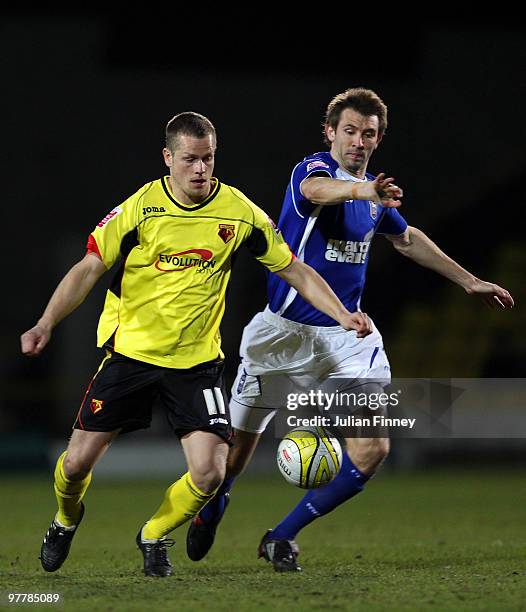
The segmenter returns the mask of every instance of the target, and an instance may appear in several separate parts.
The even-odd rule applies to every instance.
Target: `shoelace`
[[[274,548],[272,556],[268,555],[272,561],[279,559],[285,560],[294,561],[297,556],[297,552],[295,551],[290,541],[284,541],[282,542],[278,542]]]
[[[154,559],[156,563],[167,564],[168,560],[166,548],[174,546],[175,542],[173,539],[165,539],[155,543],[148,543],[147,546],[151,548],[151,552],[153,553]]]
[[[47,532],[44,539],[45,542],[52,542],[56,540],[60,535],[66,535],[68,532],[68,530],[63,529],[55,523],[53,521],[53,526],[50,527]]]

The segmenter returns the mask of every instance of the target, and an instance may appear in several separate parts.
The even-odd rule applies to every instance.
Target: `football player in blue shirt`
[[[450,258],[419,229],[409,226],[397,210],[403,191],[382,174],[376,178],[367,172],[369,160],[381,141],[387,126],[387,107],[374,91],[356,87],[337,95],[328,106],[325,119],[325,141],[331,150],[308,156],[293,169],[278,225],[291,248],[298,258],[315,268],[329,284],[349,311],[359,310],[371,243],[375,234],[384,234],[397,251],[458,284],[469,294],[479,295],[491,307],[511,308],[514,301],[506,289],[477,278]],[[249,462],[262,433],[277,411],[284,408],[287,393],[304,390],[309,383],[336,380],[356,381],[365,392],[374,392],[390,382],[390,368],[380,334],[371,322],[373,332],[362,338],[342,329],[336,322],[314,308],[276,275],[270,273],[268,281],[269,303],[265,311],[257,314],[244,330],[240,351],[242,358],[232,392],[230,409],[235,432],[235,445],[229,452],[227,477],[215,496],[192,521],[187,538],[187,553],[192,560],[199,560],[205,556],[213,543],[217,526],[229,502],[229,491],[235,478]],[[346,437],[346,450],[339,473],[331,482],[318,489],[309,490],[296,507],[274,528],[264,535],[259,547],[259,555],[272,563],[276,571],[298,571],[296,535],[304,527],[362,491],[389,452],[389,439],[378,430],[373,437]]]

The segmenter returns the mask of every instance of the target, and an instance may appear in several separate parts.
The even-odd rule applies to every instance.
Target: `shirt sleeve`
[[[90,234],[88,238],[87,245],[86,243],[87,254],[92,253],[98,256],[98,258],[102,260],[102,256],[101,255],[97,244],[92,234]]]
[[[396,208],[383,208],[383,213],[377,228],[376,233],[382,235],[399,235],[405,232],[408,226],[406,221]]]
[[[89,237],[87,246],[88,252],[96,253],[101,259],[107,269],[110,269],[121,254],[121,249],[124,239],[133,232],[137,232],[138,218],[138,208],[137,203],[139,199],[142,189],[122,203],[111,210],[97,225]]]
[[[288,266],[295,257],[287,243],[286,243],[280,230],[266,213],[256,205],[251,204],[255,215],[253,228],[250,235],[246,241],[246,245],[250,252],[264,265],[272,272],[278,272]]]
[[[290,188],[292,200],[296,212],[301,218],[310,214],[315,206],[304,196],[301,190],[301,186],[304,180],[313,176],[324,176],[334,178],[334,173],[330,165],[324,159],[320,158],[312,157],[296,165],[292,172],[289,188]]]

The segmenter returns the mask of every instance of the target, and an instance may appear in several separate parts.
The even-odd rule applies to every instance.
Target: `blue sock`
[[[344,452],[341,469],[335,478],[329,483],[317,489],[309,490],[295,508],[272,531],[268,536],[272,539],[283,539],[292,540],[300,530],[317,518],[325,515],[350,498],[361,492],[369,477],[360,472],[354,465],[346,452]]]
[[[227,503],[225,494],[229,492],[236,478],[232,477],[225,479],[213,498],[202,508],[198,516],[204,523],[211,524],[218,524],[223,516],[224,512],[225,512]]]

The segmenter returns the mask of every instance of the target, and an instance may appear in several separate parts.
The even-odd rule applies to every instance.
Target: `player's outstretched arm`
[[[344,306],[328,284],[314,269],[296,259],[287,267],[276,274],[297,290],[302,297],[316,308],[338,322],[344,329],[357,331],[357,337],[364,337],[372,332],[372,325],[366,314],[362,312],[350,313]]]
[[[301,192],[307,199],[315,204],[326,205],[338,204],[348,200],[369,200],[380,203],[386,207],[399,207],[401,203],[400,199],[403,195],[403,190],[394,184],[394,178],[381,173],[372,181],[357,182],[351,181],[345,181],[333,178],[316,176],[305,179],[301,184]]]
[[[63,319],[82,303],[102,274],[106,271],[106,267],[96,255],[89,253],[69,270],[58,285],[49,302],[42,316],[35,326],[21,335],[21,349],[23,354],[30,356],[37,356],[49,342],[53,328]]]
[[[408,227],[405,233],[399,236],[386,236],[398,251],[422,266],[429,268],[444,276],[464,288],[467,293],[480,296],[486,304],[494,308],[511,308],[514,304],[513,298],[508,291],[497,285],[479,279],[469,272],[448,256],[422,231],[414,227]]]

